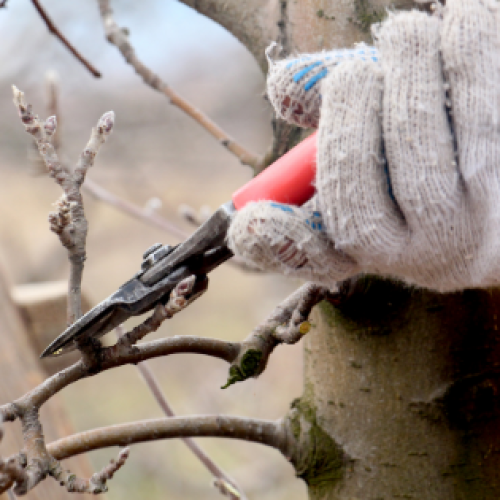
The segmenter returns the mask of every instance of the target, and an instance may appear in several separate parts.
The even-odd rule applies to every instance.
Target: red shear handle
[[[316,170],[317,132],[296,146],[233,194],[232,200],[236,209],[241,210],[248,202],[266,200],[299,206],[303,204],[311,198],[315,192],[314,181]]]

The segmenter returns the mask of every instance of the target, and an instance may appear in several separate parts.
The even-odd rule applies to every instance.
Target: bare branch
[[[192,275],[187,278],[179,282],[170,294],[169,300],[165,306],[161,304],[157,305],[152,316],[129,332],[120,337],[117,343],[118,347],[123,346],[130,346],[136,343],[148,334],[157,330],[164,320],[168,319],[185,308],[204,293],[208,286],[208,279],[197,281],[196,276]]]
[[[45,23],[50,33],[56,36],[63,44],[90,72],[94,77],[99,78],[101,77],[101,73],[90,64],[70,43],[66,38],[58,29],[42,7],[39,2],[39,0],[32,0],[33,5]],[[4,0],[0,5],[0,7],[4,7],[7,0]]]
[[[32,111],[31,105],[25,103],[24,93],[13,86],[14,102],[27,132],[31,134],[35,140],[39,151],[47,167],[49,173],[63,189],[63,195],[56,204],[57,211],[48,215],[51,229],[58,235],[62,244],[68,251],[68,256],[71,264],[70,271],[68,303],[68,324],[72,324],[82,314],[81,307],[81,282],[86,253],[87,222],[85,217],[80,189],[87,171],[93,164],[100,147],[111,133],[114,125],[114,112],[109,112],[104,114],[92,130],[90,139],[80,156],[74,171],[60,161],[51,140],[57,130],[57,122],[54,115],[43,122]]]
[[[162,93],[169,99],[170,103],[178,107],[197,122],[209,132],[219,143],[225,147],[239,159],[242,164],[248,165],[258,171],[262,161],[260,157],[248,151],[235,141],[219,127],[208,117],[184,99],[172,89],[138,59],[132,46],[129,41],[127,31],[117,25],[113,17],[113,12],[111,8],[109,0],[98,0],[100,11],[104,26],[107,40],[118,48],[127,62],[130,64],[147,85]]]
[[[154,212],[148,211],[147,209],[139,207],[115,195],[96,183],[90,179],[86,179],[86,181],[83,185],[82,188],[94,197],[136,218],[170,233],[182,239],[187,238],[188,234],[175,225]]]
[[[14,491],[17,495],[24,495],[46,477],[49,472],[49,466],[51,459],[46,449],[42,426],[39,420],[38,407],[31,407],[28,411],[24,411],[20,416],[26,456],[26,461],[25,474],[17,479]]]
[[[116,367],[128,364],[133,364],[154,358],[173,354],[184,353],[202,354],[222,359],[230,363],[237,357],[240,348],[239,344],[208,338],[188,336],[178,336],[170,338],[161,339],[133,346],[117,345],[103,349],[100,353],[100,367],[89,367],[81,360],[69,367],[48,378],[38,386],[13,402],[0,406],[0,416],[5,421],[12,421],[19,417],[25,410],[34,407],[39,408],[56,393],[71,384],[79,380]]]
[[[101,147],[106,141],[113,129],[115,120],[115,116],[113,111],[109,111],[103,115],[99,120],[96,127],[92,129],[91,138],[82,152],[74,171],[75,177],[75,181],[79,187],[83,182],[88,169],[93,166],[95,158]]]
[[[252,335],[264,335],[272,332],[273,337],[280,342],[289,344],[293,344],[300,340],[303,336],[309,332],[311,325],[307,320],[313,307],[331,293],[326,287],[319,286],[312,283],[307,283],[291,294],[285,301],[278,305],[266,322],[255,330]]]
[[[78,478],[68,470],[63,469],[59,461],[54,460],[55,464],[51,471],[51,475],[61,484],[59,485],[66,487],[68,492],[87,493],[97,494],[105,492],[108,490],[106,483],[113,478],[114,474],[124,465],[129,456],[130,449],[127,447],[119,452],[118,457],[116,461],[112,460],[100,472],[93,474],[91,478],[87,479]]]
[[[256,377],[264,371],[270,356],[276,346],[282,343],[293,344],[299,341],[310,329],[310,325],[307,319],[313,307],[332,293],[326,288],[310,283],[306,283],[294,292],[281,303],[275,309],[264,323],[255,328],[249,336],[242,343],[238,357],[230,366],[228,380],[224,388],[251,377]]]
[[[94,474],[89,480],[79,478],[68,470],[63,469],[60,463],[47,451],[37,408],[33,407],[20,415],[24,441],[24,451],[18,455],[10,458],[5,462],[0,459],[0,494],[13,486],[14,492],[18,495],[25,495],[49,474],[70,492],[80,492],[99,493],[107,491],[106,482],[111,479],[116,471],[123,466],[129,454],[128,448],[120,453],[117,462],[111,461],[101,472]]]
[[[126,341],[119,340],[116,345],[96,352],[97,364],[89,365],[83,360],[51,377],[16,401],[0,407],[0,416],[5,420],[21,419],[26,452],[26,466],[24,472],[11,461],[0,469],[0,483],[7,488],[12,485],[16,476],[15,492],[19,494],[25,493],[49,474],[55,476],[70,490],[98,492],[106,487],[102,481],[76,479],[70,473],[64,472],[56,460],[92,449],[172,437],[213,436],[236,438],[259,442],[278,448],[288,457],[293,453],[293,441],[287,428],[287,421],[274,423],[227,417],[204,417],[182,418],[172,417],[165,421],[151,421],[97,430],[66,438],[46,448],[41,425],[38,418],[38,409],[52,396],[68,385],[88,376],[125,364],[135,364],[153,357],[183,352],[199,353],[218,357],[231,363],[229,384],[261,373],[274,347],[281,342],[296,342],[305,332],[303,326],[312,307],[327,294],[327,289],[307,283],[284,301],[273,313],[265,324],[255,330],[241,345],[204,338],[175,337],[139,345],[131,344],[137,340],[137,335],[129,335]],[[194,290],[195,280],[191,278],[180,283],[177,290],[163,309],[162,316],[170,316],[185,306]],[[224,493],[235,499],[242,497],[213,463],[204,461],[205,465],[218,474],[216,485]],[[174,414],[163,399],[162,405],[167,414]],[[103,472],[100,478],[109,477]],[[197,453],[203,461],[204,454]]]
[[[284,342],[298,341],[304,334],[306,319],[312,307],[330,293],[327,289],[308,283],[296,291],[277,307],[263,325],[257,327],[247,339],[241,343],[232,343],[219,340],[188,336],[178,336],[135,345],[131,343],[135,336],[126,334],[113,346],[103,349],[98,354],[99,366],[87,366],[82,360],[47,379],[43,383],[14,402],[0,406],[0,415],[4,421],[13,421],[30,408],[35,407],[39,408],[51,397],[65,387],[81,379],[109,369],[128,364],[135,364],[152,358],[179,353],[197,353],[219,358],[231,364],[229,384],[259,375],[264,369],[271,353],[277,345]],[[288,327],[283,327],[283,323],[288,323]],[[278,328],[278,336],[274,335]]]
[[[62,460],[89,451],[115,446],[128,446],[132,444],[162,439],[189,437],[221,437],[256,442],[270,446],[284,452],[287,448],[287,439],[282,421],[270,421],[229,416],[209,415],[198,415],[189,417],[180,417],[146,420],[130,423],[110,426],[80,433],[51,443],[48,447],[49,453],[58,460]]]

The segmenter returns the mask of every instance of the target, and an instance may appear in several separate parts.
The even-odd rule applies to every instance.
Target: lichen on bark
[[[341,448],[321,426],[317,419],[316,411],[312,403],[313,399],[311,392],[313,387],[309,384],[302,397],[296,399],[292,402],[290,411],[287,417],[288,426],[297,444],[292,460],[297,476],[303,479],[307,484],[311,494],[314,490],[315,495],[321,495],[323,491],[330,490],[333,484],[342,478],[346,466],[349,461],[346,455]]]

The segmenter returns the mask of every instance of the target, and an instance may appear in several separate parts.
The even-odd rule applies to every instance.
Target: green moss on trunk
[[[308,485],[310,492],[314,491],[316,495],[321,496],[324,491],[331,490],[333,484],[343,477],[347,460],[343,451],[333,439],[326,433],[318,422],[316,416],[316,411],[312,403],[312,387],[309,386],[302,397],[292,401],[291,410],[288,417],[290,429],[298,444],[297,449],[299,453],[292,459],[298,477],[302,478]]]

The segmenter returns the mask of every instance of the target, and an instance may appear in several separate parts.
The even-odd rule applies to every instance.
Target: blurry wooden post
[[[14,286],[11,290],[12,299],[18,307],[25,324],[28,337],[34,353],[37,357],[45,348],[53,340],[67,328],[67,290],[68,286],[66,281],[51,282],[33,283]],[[74,363],[80,357],[77,351],[63,357],[47,358],[37,360],[49,376]],[[82,309],[85,314],[90,308],[90,304],[82,291]]]
[[[355,284],[344,304],[322,303],[314,312],[312,322],[315,326],[305,339],[305,390],[302,398],[293,404],[292,428],[295,435],[308,434],[297,473],[307,481],[311,499],[362,500],[386,500],[394,498],[437,500],[467,499],[496,500],[500,497],[500,336],[497,325],[500,312],[500,293],[477,290],[445,295],[410,289],[398,284],[372,278]],[[182,0],[188,5],[217,22],[234,34],[249,49],[265,74],[267,65],[263,49],[273,40],[284,48],[284,55],[350,46],[355,42],[369,41],[369,25],[383,16],[387,6],[410,7],[413,3],[384,0],[247,0]],[[300,134],[291,127],[276,122],[272,158],[291,147]]]
[[[9,287],[2,269],[0,267],[0,332],[3,346],[0,350],[0,399],[2,403],[12,401],[40,383],[47,375],[42,367],[28,335],[25,323],[18,308],[11,298]],[[46,404],[42,411],[45,436],[48,442],[75,432],[57,395]],[[48,479],[29,492],[26,498],[33,500],[50,500],[67,499],[69,493],[54,480]],[[0,444],[0,455],[5,458],[19,451],[22,447],[22,440],[18,423],[6,423],[4,437]],[[67,461],[67,466],[80,477],[88,477],[92,476],[92,470],[86,456],[82,455]],[[71,498],[89,498],[83,495],[78,495]],[[1,498],[8,498],[5,493]]]

